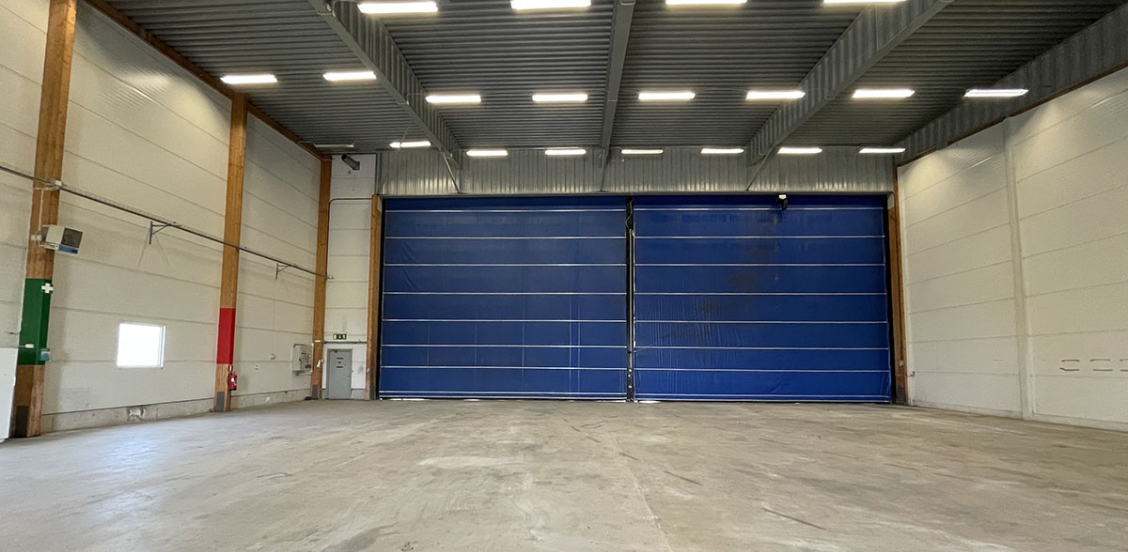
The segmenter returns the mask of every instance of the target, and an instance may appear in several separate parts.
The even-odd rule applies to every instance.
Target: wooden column
[[[54,262],[54,251],[41,247],[36,239],[44,225],[52,225],[58,223],[59,191],[45,189],[44,182],[61,180],[70,83],[77,0],[50,0],[49,13],[39,115],[32,202],[29,227],[25,283],[13,407],[14,437],[32,437],[40,435],[45,365],[49,357],[47,342]]]
[[[225,412],[231,409],[231,397],[228,388],[228,374],[232,371],[235,340],[236,309],[238,293],[239,250],[226,244],[223,248],[215,382],[215,398],[213,412]],[[224,241],[229,244],[241,245],[243,189],[246,145],[247,103],[244,94],[236,93],[232,98],[232,103],[225,215]]]
[[[366,356],[365,399],[372,400],[377,398],[377,349],[379,345],[378,337],[380,314],[380,292],[382,229],[382,215],[380,201],[378,195],[373,195],[371,200],[369,281],[367,306],[368,314]]]
[[[311,372],[311,386],[310,397],[315,400],[321,398],[324,356],[326,281],[325,276],[315,276],[314,313],[312,333],[313,350],[312,354],[313,368]],[[321,274],[327,274],[327,264],[329,233],[330,199],[332,168],[332,157],[322,157],[320,165],[320,182],[316,261],[315,271]]]
[[[887,211],[887,216],[890,283],[890,296],[892,313],[894,388],[894,403],[899,404],[908,404],[907,383],[907,355],[903,271],[903,263],[900,218],[899,191],[897,183],[897,168],[894,166],[893,183],[893,191]]]

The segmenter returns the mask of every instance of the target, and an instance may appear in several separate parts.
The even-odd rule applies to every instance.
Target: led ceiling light
[[[806,94],[803,90],[748,90],[746,100],[753,101],[788,100],[795,100],[803,98]]]
[[[889,4],[905,2],[907,0],[825,0],[824,4]]]
[[[695,98],[695,93],[691,91],[640,91],[638,97],[639,100],[645,102],[680,101],[689,101]]]
[[[505,157],[509,156],[507,150],[501,149],[472,149],[466,150],[466,154],[471,157],[479,157],[490,158]]]
[[[893,88],[871,89],[860,88],[854,91],[853,98],[858,99],[901,99],[908,98],[914,95],[915,91],[911,89],[901,88]]]
[[[518,11],[541,10],[568,9],[582,9],[590,7],[592,0],[511,0],[511,8]]]
[[[537,103],[581,103],[588,101],[588,95],[585,93],[538,93],[532,95],[533,101]]]
[[[369,2],[362,2],[358,4],[358,8],[361,13],[373,15],[391,15],[404,14],[435,13],[439,10],[436,1],[402,1],[398,2],[386,1],[381,1],[377,2],[371,1]]]
[[[392,142],[389,146],[395,149],[414,148],[426,148],[431,146],[431,142],[423,140],[424,141],[400,141]]]
[[[545,154],[548,156],[581,156],[586,154],[586,150],[581,148],[553,148],[545,150]]]
[[[624,148],[619,152],[623,155],[660,155],[665,151],[662,149],[650,149],[628,148]]]
[[[666,0],[666,4],[672,6],[721,6],[725,5],[729,6],[746,4],[747,0]]]
[[[744,148],[729,148],[707,147],[703,147],[700,154],[709,155],[734,155],[744,153]]]
[[[244,85],[267,84],[277,83],[277,78],[272,74],[231,74],[221,77],[221,81],[227,84],[235,86]]]
[[[349,149],[355,149],[355,143],[331,143],[321,144],[315,143],[314,147],[318,149],[334,150]]]
[[[899,154],[904,152],[907,148],[899,147],[865,147],[858,152],[861,154],[886,155],[893,154]]]
[[[426,102],[433,104],[477,104],[481,102],[481,96],[477,94],[431,94],[426,97]]]
[[[362,81],[375,80],[377,77],[373,71],[350,71],[346,72],[327,72],[323,74],[324,79],[331,82],[352,81]]]
[[[778,151],[779,154],[784,155],[815,155],[823,152],[822,148],[817,147],[781,147]]]
[[[1030,90],[1021,88],[1011,89],[980,89],[974,88],[967,91],[965,98],[1012,98],[1025,96]]]

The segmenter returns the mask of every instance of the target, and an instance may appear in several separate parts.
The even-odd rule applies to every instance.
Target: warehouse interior
[[[0,0],[0,476],[0,550],[278,550],[1057,551],[1128,550],[1128,84],[1128,1],[1106,0]]]

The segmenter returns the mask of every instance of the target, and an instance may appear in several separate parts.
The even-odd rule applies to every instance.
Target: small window
[[[120,323],[119,328],[117,358],[116,363],[119,368],[159,368],[163,367],[165,327],[160,325],[133,323]]]

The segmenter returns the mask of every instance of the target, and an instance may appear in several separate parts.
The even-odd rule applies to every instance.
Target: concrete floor
[[[1128,434],[897,407],[833,405],[513,402],[382,402],[301,403],[232,413],[54,435],[0,445],[0,549],[7,551],[172,551],[176,550],[353,551],[798,551],[1128,551]]]

